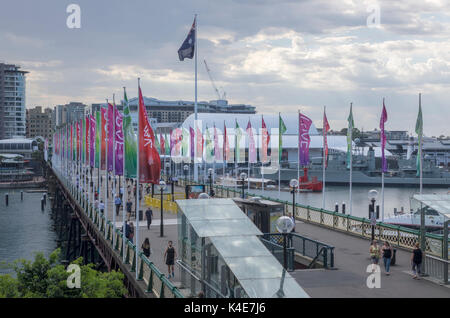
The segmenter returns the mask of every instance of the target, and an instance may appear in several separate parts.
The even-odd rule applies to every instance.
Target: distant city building
[[[11,138],[15,136],[20,136],[24,137],[26,133],[25,96],[25,75],[28,71],[21,71],[19,66],[8,64],[0,63],[0,139]]]
[[[32,153],[37,150],[37,143],[34,139],[18,138],[11,139],[6,139],[0,140],[0,155],[4,154],[15,155],[21,155],[26,160],[32,159]]]
[[[34,138],[39,136],[51,140],[53,129],[53,112],[50,108],[46,108],[43,112],[42,110],[42,106],[36,106],[35,108],[26,110],[26,138]]]
[[[158,123],[181,123],[185,121],[188,116],[194,113],[194,101],[185,101],[181,100],[175,101],[166,101],[150,98],[144,96],[144,102],[149,118],[156,118]],[[228,101],[224,100],[214,100],[209,102],[203,101],[198,101],[198,113],[219,113],[252,114],[256,113],[255,107],[250,105],[240,104],[228,104]],[[133,98],[129,100],[129,104],[131,112],[137,112],[138,98]]]
[[[53,118],[54,116],[54,128],[59,127],[68,123],[72,123],[82,119],[85,113],[85,108],[88,106],[79,102],[70,102],[69,104],[63,105],[59,105],[55,106],[53,111],[54,113]]]

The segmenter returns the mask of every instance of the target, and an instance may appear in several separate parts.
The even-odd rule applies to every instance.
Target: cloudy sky
[[[243,103],[255,105],[259,113],[291,112],[304,111],[320,128],[324,104],[332,129],[345,128],[350,102],[354,105],[355,125],[360,129],[371,130],[378,126],[384,96],[389,118],[386,129],[414,131],[418,107],[418,93],[422,93],[422,104],[424,115],[424,131],[426,135],[449,135],[450,103],[450,0],[342,0],[338,1],[312,0],[173,0],[167,1],[133,0],[129,1],[109,0],[39,0],[1,0],[0,21],[0,61],[18,64],[30,72],[27,77],[27,107],[41,105],[46,107],[78,100],[87,104],[103,101],[114,93],[121,97],[122,87],[126,85],[129,96],[136,96],[137,77],[141,77],[144,95],[167,100],[194,100],[194,60],[179,61],[177,51],[189,31],[194,13],[198,13],[198,52],[199,100],[217,99],[204,67],[203,58],[207,61],[217,85],[223,88],[230,103]],[[81,29],[68,29],[66,8],[73,2],[81,7]],[[374,14],[374,3],[380,7],[380,24],[378,28],[368,27],[368,17]]]

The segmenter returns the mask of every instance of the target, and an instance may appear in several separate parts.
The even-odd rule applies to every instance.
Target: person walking
[[[372,272],[376,271],[375,270],[375,266],[378,266],[380,255],[380,249],[378,245],[376,240],[373,240],[369,250],[372,263]]]
[[[130,227],[127,221],[125,221],[124,228],[123,230],[122,228],[122,232],[125,233],[125,237],[128,239],[129,239],[130,229]]]
[[[153,213],[151,209],[149,208],[151,207],[148,207],[145,213],[146,218],[147,222],[147,229],[150,230],[150,226],[152,222]]]
[[[129,220],[131,216],[132,208],[132,202],[130,198],[129,198],[126,204],[127,218]]]
[[[116,195],[116,197],[114,203],[116,207],[116,216],[119,216],[119,214],[121,203],[122,203],[119,195]]]
[[[105,205],[103,202],[103,200],[101,200],[98,206],[99,209],[102,214],[104,213]]]
[[[418,241],[415,245],[414,249],[411,256],[411,262],[413,274],[413,279],[420,279],[419,276],[421,273],[422,256],[423,256],[421,248],[420,250],[420,245]]]
[[[129,227],[129,239],[132,243],[133,242],[134,234],[135,231],[133,222],[130,222]]]
[[[383,261],[386,273],[386,275],[390,275],[390,266],[393,255],[393,250],[389,242],[387,241],[386,240],[382,248]]]
[[[172,245],[172,241],[168,241],[168,246],[165,251],[164,256],[166,264],[168,267],[168,278],[172,277],[170,276],[174,277],[174,261],[176,257],[176,253],[175,249]]]
[[[148,258],[149,258],[151,254],[151,250],[150,243],[148,238],[145,238],[145,239],[141,247],[145,256]]]
[[[139,191],[139,200],[140,202],[142,198],[142,194],[143,190],[142,192],[143,186],[144,185],[140,184]]]

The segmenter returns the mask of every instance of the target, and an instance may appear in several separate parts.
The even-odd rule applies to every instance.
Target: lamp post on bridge
[[[295,199],[296,189],[298,188],[299,182],[297,179],[291,179],[290,182],[290,187],[292,188],[292,192],[291,190],[293,200],[292,203],[293,208],[292,209],[292,215],[294,219],[295,217]]]
[[[291,232],[293,230],[294,226],[292,219],[286,216],[282,216],[277,220],[276,225],[276,227],[279,232],[282,233],[283,237],[283,265],[285,270],[287,270],[288,266],[287,261],[287,234]]]
[[[212,178],[213,170],[214,169],[210,168],[208,170],[208,177],[210,189],[209,194],[210,197],[213,197],[214,196],[214,192],[212,186]]]
[[[240,177],[242,184],[242,199],[245,199],[245,182],[244,184],[246,177],[247,179],[247,174],[244,172],[243,171],[240,175]]]
[[[368,193],[368,197],[371,203],[370,205],[369,203],[369,216],[371,224],[371,240],[373,241],[375,238],[375,227],[376,223],[375,204],[376,200],[378,196],[378,191],[376,190],[370,190]]]
[[[185,181],[189,180],[187,178],[188,171],[189,169],[189,167],[186,163],[183,168],[185,177]]]
[[[164,232],[163,225],[164,227],[163,218],[163,197],[164,191],[166,188],[166,184],[162,179],[159,184],[157,186],[161,194],[161,198],[160,215],[160,237],[163,237],[164,233]]]

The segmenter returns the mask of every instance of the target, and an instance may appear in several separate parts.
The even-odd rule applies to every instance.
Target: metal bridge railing
[[[429,255],[425,255],[425,273],[429,276],[439,281],[440,283],[445,284],[449,284],[449,275],[450,265],[449,267],[450,262],[449,260],[445,260],[441,258],[436,257]]]
[[[325,227],[368,239],[371,239],[371,224],[369,219],[352,216],[304,205],[296,203],[294,210],[291,202],[278,199],[250,193],[245,188],[244,193],[247,198],[256,197],[284,204],[285,211],[294,215],[295,219]],[[391,245],[412,250],[416,242],[420,242],[420,231],[405,227],[397,226],[381,222],[377,222],[375,229],[375,238],[384,241],[389,241]],[[426,253],[434,256],[441,257],[446,253],[450,256],[450,249],[444,252],[443,236],[426,232]],[[236,190],[232,187],[224,187],[220,185],[213,185],[216,196],[230,198],[241,196],[242,189],[239,185]],[[201,184],[190,180],[185,180],[179,177],[178,182],[179,185],[192,184]]]
[[[83,208],[83,212],[90,218],[92,222],[111,244],[112,248],[123,257],[125,254],[125,259],[124,264],[131,265],[131,272],[138,270],[138,280],[143,280],[147,286],[147,291],[152,293],[159,298],[181,298],[185,297],[181,293],[159,270],[141,251],[138,255],[138,264],[136,264],[136,246],[129,240],[125,238],[121,230],[117,228],[115,230],[113,224],[109,220],[105,223],[105,217],[103,213],[89,203],[85,195],[81,193],[77,187],[58,171],[53,164],[52,169],[77,203]],[[123,240],[126,240],[125,251],[123,247]]]
[[[268,236],[264,236],[259,238],[261,241],[272,254],[280,263],[282,265],[284,265],[284,258],[283,241],[282,243],[283,238],[281,235],[281,245],[279,241],[275,242],[273,242]],[[286,250],[287,254],[287,271],[293,271],[295,270],[294,261],[295,253],[295,249],[292,247],[288,246]],[[289,241],[288,237],[287,239],[287,243]]]

